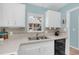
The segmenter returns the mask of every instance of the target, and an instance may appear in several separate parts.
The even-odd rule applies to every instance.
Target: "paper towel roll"
[[[13,34],[13,32],[10,32],[9,35],[12,36]]]

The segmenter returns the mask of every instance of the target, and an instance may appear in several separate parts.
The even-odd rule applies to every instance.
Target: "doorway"
[[[75,16],[72,15],[72,12],[78,9],[79,9],[79,7],[77,7],[72,9],[71,9],[66,12],[67,25],[66,23],[66,25],[68,33],[68,38],[67,42],[70,43],[66,46],[68,46],[67,50],[66,50],[69,55],[70,51],[70,47],[77,48],[76,47],[77,46],[78,48],[78,36],[77,38],[78,34],[78,31],[77,33],[78,29],[77,21],[74,20],[75,19]],[[76,41],[77,39],[77,43]],[[72,40],[71,41],[71,39],[72,39]],[[74,18],[74,19],[73,19],[73,18]],[[73,47],[73,46],[74,46],[74,47]]]

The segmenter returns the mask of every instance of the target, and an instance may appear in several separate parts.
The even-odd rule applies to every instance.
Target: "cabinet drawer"
[[[21,50],[19,51],[19,55],[38,55],[39,53],[39,48],[37,48],[33,47],[35,48],[30,48],[25,50]]]
[[[53,48],[49,46],[50,47],[41,47],[40,49],[40,53],[43,55],[51,55],[55,52],[53,52]]]

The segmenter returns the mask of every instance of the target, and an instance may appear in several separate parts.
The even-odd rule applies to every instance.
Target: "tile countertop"
[[[27,35],[24,34],[23,36],[19,36],[19,35],[16,37],[12,39],[8,39],[4,41],[2,45],[0,45],[0,55],[1,55],[13,54],[11,53],[15,54],[14,53],[17,54],[18,49],[20,45],[21,44],[25,43],[28,44],[32,43],[39,42],[47,41],[60,39],[65,38],[67,38],[67,33],[62,33],[61,35],[57,36],[55,36],[51,34],[46,34],[46,36],[50,39],[47,39],[43,40],[45,39],[41,40],[28,40],[28,36],[27,38],[28,33]],[[16,33],[15,37],[17,35]]]

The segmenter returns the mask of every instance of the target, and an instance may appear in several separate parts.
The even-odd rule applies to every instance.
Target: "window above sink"
[[[43,32],[44,30],[44,14],[31,13],[27,13],[27,32]]]

